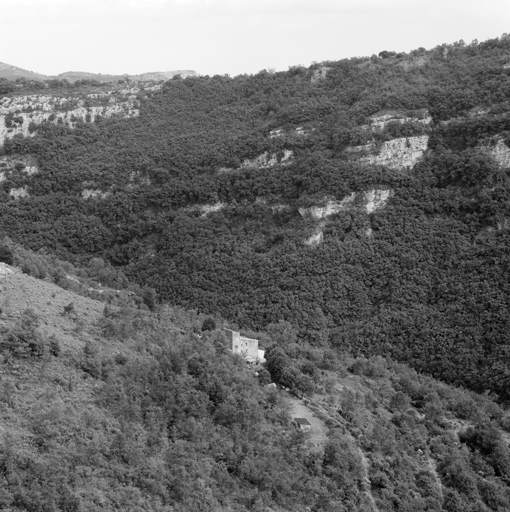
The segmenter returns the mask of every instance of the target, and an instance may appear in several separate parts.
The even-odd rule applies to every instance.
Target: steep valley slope
[[[163,512],[208,510],[227,511],[303,512],[341,510],[356,512],[402,511],[502,511],[510,509],[509,417],[490,397],[447,386],[381,357],[355,358],[298,342],[291,326],[281,322],[265,332],[254,333],[268,350],[268,367],[293,395],[262,380],[263,369],[255,371],[230,352],[218,318],[215,327],[202,332],[205,320],[195,312],[162,304],[154,312],[132,302],[128,295],[103,303],[28,275],[16,267],[0,263],[0,509],[7,511],[35,510],[48,511],[113,510]],[[311,384],[304,394],[288,379],[290,375],[305,375]],[[301,432],[294,423],[294,417],[310,417],[313,432]],[[71,281],[83,278],[69,275]]]
[[[47,84],[50,110],[23,102],[19,90],[7,94],[2,104],[12,109],[0,115],[4,126],[10,123],[0,159],[0,232],[36,252],[42,248],[74,263],[86,265],[95,257],[109,262],[134,281],[157,290],[160,300],[224,317],[246,328],[262,329],[281,320],[294,325],[302,342],[347,352],[354,356],[389,356],[443,380],[508,399],[510,310],[509,241],[510,40],[507,35],[480,43],[443,45],[433,49],[333,61],[276,73],[262,71],[252,76],[177,77],[148,87],[122,99],[120,92],[93,97],[92,85]],[[61,98],[76,98],[74,107]]]

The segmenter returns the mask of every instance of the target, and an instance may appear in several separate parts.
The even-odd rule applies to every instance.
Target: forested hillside
[[[355,358],[298,341],[296,330],[286,322],[271,323],[266,332],[252,333],[266,350],[268,369],[248,367],[239,355],[233,355],[221,329],[224,321],[163,304],[151,311],[122,293],[105,304],[34,278],[15,267],[0,262],[0,510],[7,512],[79,512],[83,511],[168,512],[224,511],[297,512],[504,512],[510,509],[510,422],[506,412],[489,397],[448,386],[381,357]],[[305,413],[312,419],[315,431],[301,432],[292,419]],[[291,390],[291,394],[269,383],[272,379]]]
[[[422,48],[406,54],[383,51],[377,56],[293,67],[287,72],[273,73],[264,70],[254,76],[173,78],[160,89],[139,93],[140,115],[129,119],[99,118],[93,123],[78,120],[73,127],[45,122],[27,138],[16,134],[3,145],[0,209],[0,232],[33,250],[43,249],[83,266],[93,258],[105,259],[141,285],[155,288],[161,300],[213,314],[218,313],[242,326],[259,329],[283,319],[294,325],[301,341],[365,356],[387,355],[441,379],[480,391],[490,390],[507,400],[509,376],[510,296],[509,292],[510,182],[510,37],[504,36],[481,43],[444,45],[428,51]]]

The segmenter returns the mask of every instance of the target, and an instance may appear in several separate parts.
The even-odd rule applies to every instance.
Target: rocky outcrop
[[[311,218],[319,222],[315,227],[313,233],[304,241],[305,245],[314,246],[318,245],[322,242],[324,237],[323,233],[328,217],[343,211],[361,211],[368,215],[385,206],[394,191],[387,189],[372,189],[364,192],[353,193],[338,201],[332,199],[328,199],[323,206],[314,206],[306,208],[299,208],[300,215],[304,218]],[[372,237],[372,231],[367,217],[364,232],[365,236]]]
[[[364,193],[365,207],[366,213],[371,214],[376,210],[384,206],[392,194],[392,191],[387,189],[373,189]]]
[[[84,189],[81,194],[83,199],[96,198],[103,199],[109,196],[111,192],[104,192],[99,189]]]
[[[205,217],[212,213],[219,211],[226,207],[227,205],[226,203],[218,202],[213,204],[195,205],[185,209],[185,210],[190,211],[197,211],[201,213],[201,217]]]
[[[315,83],[317,82],[325,79],[327,75],[328,71],[332,69],[331,67],[323,66],[319,67],[314,72],[311,79],[311,83]]]
[[[245,159],[237,170],[240,170],[250,168],[263,169],[292,164],[293,158],[293,150],[284,150],[282,156],[280,157],[275,153],[270,154],[267,151],[253,159]],[[222,167],[218,169],[218,173],[226,173],[235,171],[236,169],[232,168]]]
[[[393,169],[399,169],[412,168],[423,155],[427,147],[429,137],[426,135],[411,137],[399,138],[384,142],[379,150],[374,142],[361,146],[351,147],[347,151],[352,154],[358,154],[360,162],[372,165],[383,165]]]
[[[284,204],[274,204],[276,205],[271,205],[270,207],[273,213],[280,213],[285,211],[289,211],[291,209],[290,205]]]
[[[28,175],[33,175],[39,172],[39,170],[36,160],[29,156],[23,156],[4,156],[0,157],[0,181],[4,181],[7,179],[7,175],[16,172]]]
[[[322,220],[342,211],[346,211],[352,207],[357,195],[353,193],[340,201],[338,201],[331,199],[326,202],[323,206],[314,206],[306,208],[299,208],[298,210],[301,216],[305,217],[309,216],[315,220]]]
[[[300,136],[304,136],[308,135],[308,132],[304,127],[301,126],[297,127],[293,130],[286,131],[282,128],[275,129],[270,131],[269,136],[271,138],[277,138],[285,136],[291,136],[295,135]]]
[[[491,139],[483,143],[479,146],[482,152],[490,156],[502,169],[506,169],[510,168],[510,149],[501,136],[496,136]]]
[[[438,123],[439,126],[443,126],[454,125],[461,123],[465,123],[468,118],[479,118],[487,116],[493,119],[503,119],[508,116],[507,112],[500,114],[492,112],[490,107],[484,106],[476,106],[469,110],[459,115],[459,116],[444,120],[440,120]]]
[[[25,197],[29,197],[29,193],[28,192],[27,187],[22,187],[20,188],[11,189],[9,193],[9,194],[13,199],[17,199]]]
[[[256,167],[261,169],[265,168],[269,168],[273,167],[277,165],[288,165],[291,163],[293,155],[293,150],[284,150],[283,156],[279,159],[276,153],[270,154],[266,152],[253,159],[247,159],[241,164],[240,168]]]
[[[386,189],[372,189],[366,192],[352,193],[339,201],[332,199],[327,199],[323,206],[313,206],[305,208],[299,208],[298,211],[302,217],[310,217],[315,220],[323,220],[342,211],[349,211],[356,208],[364,210],[365,213],[370,214],[376,210],[384,206],[393,193],[393,191]]]
[[[284,135],[284,131],[282,128],[278,128],[280,129],[271,130],[269,134],[270,139],[271,138],[276,138],[281,137]]]
[[[389,123],[396,123],[403,124],[407,122],[411,122],[425,125],[426,126],[432,124],[432,118],[427,111],[423,111],[422,115],[418,116],[406,116],[402,114],[398,113],[388,113],[376,116],[373,116],[369,119],[371,120],[370,127],[376,130],[381,130],[385,128]]]
[[[479,107],[475,107],[469,111],[467,112],[468,117],[478,117],[487,115],[490,111],[490,108],[478,106]]]
[[[304,241],[304,244],[310,246],[316,246],[322,243],[324,237],[323,230],[325,225],[325,221],[321,221],[317,227],[315,229],[313,234],[308,238]]]
[[[0,146],[8,139],[20,134],[26,137],[36,135],[37,127],[46,122],[63,125],[74,128],[78,122],[93,122],[100,117],[134,117],[139,115],[138,101],[135,93],[128,89],[124,91],[111,91],[93,94],[83,97],[64,97],[45,95],[36,95],[5,97],[0,100]],[[100,104],[91,105],[95,102]]]
[[[14,268],[7,264],[3,262],[0,262],[0,278],[3,278],[10,274],[13,274],[14,272]]]

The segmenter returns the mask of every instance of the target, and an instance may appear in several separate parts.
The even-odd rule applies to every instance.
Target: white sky
[[[263,69],[287,70],[292,65],[310,65],[313,61],[336,60],[346,57],[370,55],[384,50],[407,51],[420,47],[430,48],[462,39],[468,44],[475,38],[482,41],[510,31],[510,0],[0,0],[0,61],[48,75],[68,71],[86,71],[115,74],[182,69],[194,69],[202,75],[255,73]]]

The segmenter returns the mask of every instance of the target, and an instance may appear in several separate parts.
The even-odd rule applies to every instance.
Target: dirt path
[[[372,508],[372,512],[379,512],[377,505],[371,491],[371,485],[369,477],[369,472],[370,464],[362,449],[358,445],[358,450],[362,465],[364,469],[363,486],[363,490],[368,501],[368,502]],[[353,438],[354,445],[357,445]]]

